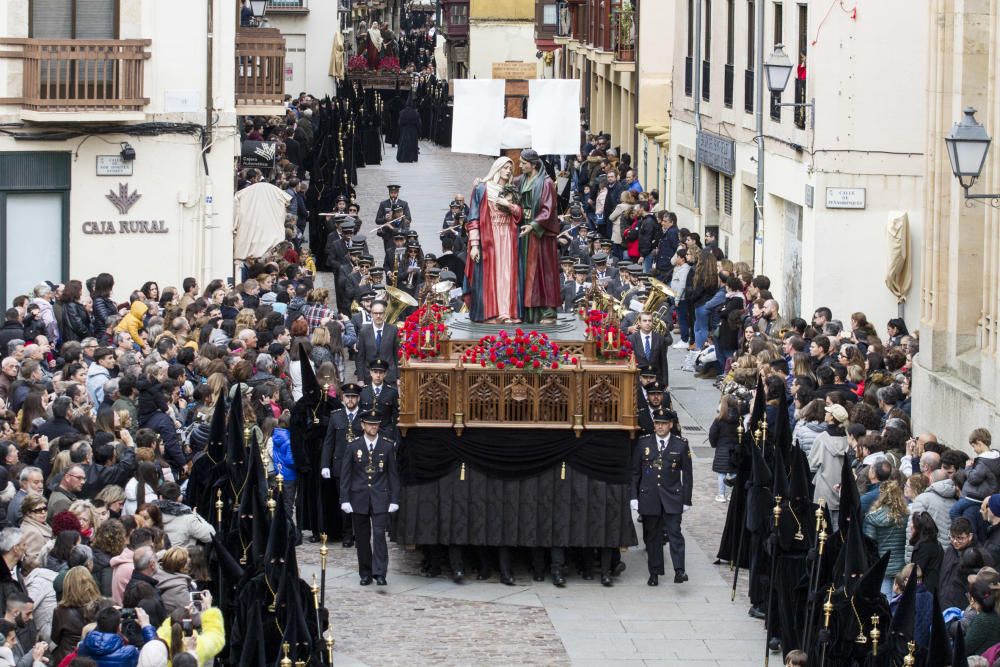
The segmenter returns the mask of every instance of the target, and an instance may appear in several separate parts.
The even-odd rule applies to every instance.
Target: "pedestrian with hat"
[[[347,383],[341,386],[342,406],[332,412],[323,443],[321,454],[321,476],[325,479],[335,478],[338,492],[341,490],[340,475],[343,468],[343,459],[345,450],[356,442],[364,433],[359,402],[362,387],[355,383]],[[342,547],[347,548],[354,546],[353,522],[350,516],[345,514],[342,523],[344,527]],[[350,500],[341,494],[339,501],[342,504]]]
[[[389,386],[386,382],[386,376],[390,364],[384,359],[378,358],[369,363],[369,369],[371,380],[360,392],[360,406],[363,411],[377,410],[382,417],[382,424],[383,432],[394,441],[398,441],[396,430],[399,412],[399,394],[395,387]]]
[[[828,426],[826,431],[820,433],[814,441],[808,455],[809,466],[814,475],[814,502],[819,503],[822,498],[831,514],[831,525],[836,526],[840,502],[840,487],[843,462],[849,446],[846,430],[849,419],[846,408],[838,403],[825,406],[825,421]]]
[[[685,542],[681,527],[682,513],[691,508],[693,491],[691,451],[687,440],[680,436],[677,415],[673,410],[661,408],[653,412],[654,433],[640,438],[634,451],[633,464],[631,509],[641,516],[644,543],[646,547],[649,576],[648,586],[658,586],[660,576],[665,573],[663,550],[664,532],[669,542],[671,559],[675,572],[674,583],[682,583],[688,580],[685,568]]]
[[[586,295],[592,284],[587,280],[590,274],[590,268],[584,264],[578,263],[574,265],[572,282],[568,282],[564,285],[562,290],[564,306],[564,311],[570,313],[575,312],[574,302],[580,296]]]
[[[361,416],[363,435],[345,446],[340,477],[341,510],[351,515],[356,544],[361,586],[370,585],[373,579],[380,586],[385,586],[388,563],[388,548],[386,538],[389,514],[399,510],[400,483],[393,442],[380,433],[383,416],[375,409],[363,412]]]
[[[408,203],[399,198],[401,186],[397,184],[387,184],[388,198],[380,202],[378,209],[376,213],[375,224],[377,228],[381,228],[391,216],[392,210],[394,206],[401,206],[402,215],[407,221],[412,219]]]
[[[666,406],[664,402],[666,388],[655,377],[655,369],[646,365],[641,373],[652,373],[652,380],[642,384],[643,377],[640,375],[640,390],[642,407],[638,412],[638,425],[642,435],[654,434],[655,428],[654,418],[657,411]]]

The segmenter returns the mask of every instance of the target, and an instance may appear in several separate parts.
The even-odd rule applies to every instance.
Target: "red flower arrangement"
[[[398,58],[394,56],[384,56],[380,61],[377,68],[381,71],[388,71],[396,73],[400,72],[400,64]]]
[[[402,359],[409,359],[415,357],[419,359],[436,358],[441,351],[441,339],[446,329],[443,321],[445,309],[441,305],[433,304],[423,305],[406,318],[401,333],[401,342],[398,355]]]
[[[465,363],[502,370],[506,368],[521,369],[538,372],[548,369],[558,369],[561,364],[577,365],[578,359],[560,351],[558,344],[550,341],[547,335],[533,331],[526,332],[518,327],[512,335],[503,329],[496,335],[483,336],[477,345],[464,353],[461,360]]]
[[[581,309],[580,313],[586,324],[585,332],[588,337],[597,342],[597,354],[605,359],[626,359],[631,356],[633,349],[625,331],[621,329],[615,321],[609,321],[608,313],[598,310],[589,310]]]
[[[363,54],[352,56],[348,61],[348,65],[347,67],[349,71],[368,70],[368,64],[366,56]]]

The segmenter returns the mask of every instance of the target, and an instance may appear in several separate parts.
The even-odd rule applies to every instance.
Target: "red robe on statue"
[[[517,320],[521,318],[520,289],[518,278],[518,231],[521,218],[521,207],[512,204],[510,214],[505,214],[490,203],[486,182],[476,185],[470,198],[470,209],[468,227],[471,237],[473,229],[478,231],[481,248],[480,261],[476,262],[469,259],[466,263],[466,296],[472,322],[481,322],[498,317],[504,317]]]

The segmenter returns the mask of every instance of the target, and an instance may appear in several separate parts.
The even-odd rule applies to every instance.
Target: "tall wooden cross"
[[[505,117],[516,118],[525,118],[525,102],[529,94],[529,87],[528,80],[536,78],[537,66],[535,62],[527,61],[505,61],[492,64],[492,78],[505,80]],[[519,174],[519,158],[521,149],[503,149],[502,154],[512,160],[514,176]]]

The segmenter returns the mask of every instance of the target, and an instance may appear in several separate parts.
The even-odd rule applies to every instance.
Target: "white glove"
[[[342,511],[349,514],[353,513],[353,509],[350,502],[346,502],[341,504],[341,509]]]
[[[328,468],[322,468],[321,473],[321,477],[325,479],[330,479],[330,469]]]
[[[637,512],[639,507],[638,500],[636,499],[632,499],[634,500],[630,500],[630,509]]]
[[[388,512],[391,513],[398,511],[399,508],[398,504],[392,503],[390,503],[388,507]]]
[[[686,512],[692,508],[692,506],[690,505],[684,505],[683,508],[683,512]]]

